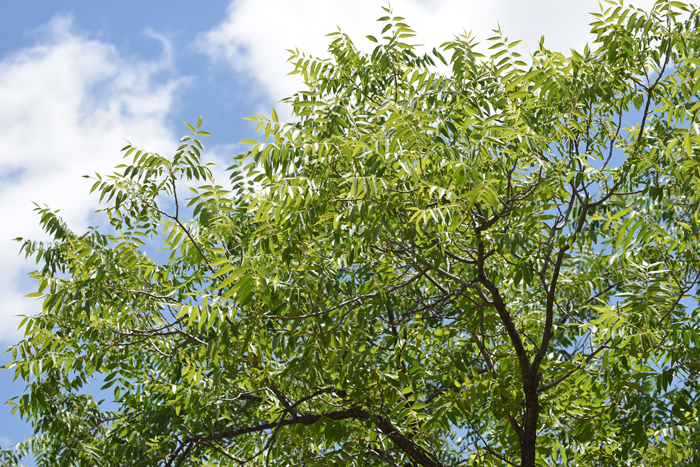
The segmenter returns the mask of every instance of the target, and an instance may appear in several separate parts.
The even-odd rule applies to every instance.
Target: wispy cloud
[[[36,313],[40,304],[22,297],[28,290],[25,275],[33,266],[18,255],[19,244],[9,240],[18,236],[43,240],[31,202],[45,203],[54,209],[59,209],[71,226],[78,230],[86,228],[97,205],[98,197],[88,196],[91,181],[80,178],[83,174],[108,173],[121,161],[120,150],[126,137],[144,149],[167,153],[175,147],[178,138],[169,131],[166,119],[172,108],[176,92],[186,84],[186,78],[168,78],[172,52],[168,39],[151,32],[152,36],[163,44],[163,57],[154,61],[143,61],[121,55],[112,45],[75,33],[69,16],[57,16],[37,34],[38,43],[5,57],[0,62],[0,297],[0,340],[8,343],[20,337],[16,330],[19,320],[14,315]]]
[[[197,42],[199,49],[216,61],[225,63],[240,73],[246,73],[263,85],[263,96],[275,101],[290,95],[302,86],[298,75],[287,76],[292,67],[286,62],[289,55],[285,50],[296,48],[308,54],[322,56],[330,40],[324,35],[333,31],[336,24],[353,38],[356,46],[365,51],[371,50],[375,45],[364,37],[369,34],[379,35],[380,27],[375,21],[383,12],[380,7],[388,3],[375,0],[357,0],[350,2],[339,0],[306,0],[293,2],[286,0],[235,0],[230,3],[225,19],[211,30],[200,36]],[[592,17],[587,13],[600,11],[598,0],[490,0],[393,0],[392,4],[395,14],[403,16],[418,33],[415,42],[427,45],[430,50],[464,31],[472,31],[481,42],[493,35],[492,30],[500,25],[504,34],[512,40],[524,40],[519,49],[524,56],[535,49],[542,35],[546,38],[545,44],[552,49],[566,51],[570,48],[581,49],[591,39],[588,34]],[[635,6],[650,8],[652,0],[634,1]]]

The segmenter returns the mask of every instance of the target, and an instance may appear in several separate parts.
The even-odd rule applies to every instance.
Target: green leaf
[[[611,0],[590,25],[596,46],[563,53],[547,50],[542,42],[526,65],[499,24],[487,55],[476,52],[482,39],[466,32],[421,54],[405,41],[416,33],[387,6],[383,43],[365,54],[342,32],[331,32],[327,59],[289,50],[292,72],[302,78],[299,92],[284,100],[294,108],[294,123],[279,123],[278,115],[245,117],[266,134],[222,168],[202,163],[202,116],[169,158],[127,145],[120,152],[130,160],[90,182],[102,203],[90,230],[78,227],[43,205],[36,207],[43,238],[20,241],[20,252],[36,264],[30,296],[41,299],[42,309],[21,319],[22,339],[7,351],[7,365],[27,389],[10,403],[37,433],[29,443],[38,465],[149,465],[175,457],[183,465],[225,465],[235,456],[252,465],[409,465],[426,463],[496,465],[696,465],[700,310],[695,309],[700,261],[700,215],[697,102],[699,52],[696,8],[658,2],[651,13]],[[94,380],[115,395],[97,403],[87,384]],[[224,171],[230,180],[217,186],[211,175]],[[652,73],[653,91],[643,87],[643,74]],[[18,464],[0,449],[0,464]]]

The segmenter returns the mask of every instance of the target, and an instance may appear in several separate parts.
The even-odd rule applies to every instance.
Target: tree
[[[22,249],[39,263],[37,296],[43,301],[43,313],[26,318],[25,339],[11,348],[16,375],[28,382],[28,392],[13,402],[37,434],[20,448],[36,452],[39,466],[96,465],[351,465],[374,466],[697,465],[700,448],[700,339],[697,307],[700,181],[700,45],[698,8],[661,0],[648,12],[612,3],[591,23],[596,47],[566,56],[539,45],[527,64],[498,29],[490,42],[491,57],[478,54],[474,38],[464,34],[421,57],[406,41],[414,32],[387,7],[381,39],[371,55],[358,51],[346,34],[336,32],[326,60],[292,52],[292,63],[308,87],[285,101],[294,106],[295,123],[280,123],[276,115],[250,117],[266,135],[234,161],[228,190],[218,184],[201,161],[201,117],[171,159],[126,145],[128,164],[94,182],[114,231],[76,234],[49,208],[37,208],[52,243],[23,242]],[[181,189],[187,184],[192,193],[186,202]],[[159,245],[166,252],[148,255]]]

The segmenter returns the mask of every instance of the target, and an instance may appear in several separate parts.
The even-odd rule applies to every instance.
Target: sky
[[[202,115],[204,129],[214,134],[206,139],[205,159],[220,166],[218,181],[224,186],[226,179],[223,171],[233,156],[245,151],[237,142],[254,136],[254,124],[241,119],[255,113],[269,115],[273,105],[281,118],[289,118],[289,110],[277,103],[304,87],[298,75],[289,76],[288,48],[322,57],[330,40],[325,35],[339,28],[350,35],[358,48],[370,52],[374,44],[364,37],[369,34],[379,35],[381,25],[376,22],[387,2],[375,0],[211,0],[200,2],[122,0],[118,2],[72,1],[0,0],[0,353],[22,337],[19,316],[38,313],[41,303],[24,297],[35,285],[26,275],[36,266],[18,254],[20,244],[11,240],[17,237],[44,240],[33,203],[58,210],[76,233],[105,222],[93,212],[99,207],[97,196],[88,195],[92,182],[80,176],[109,172],[121,161],[120,150],[127,140],[138,147],[164,155],[172,153],[180,137],[187,132],[182,122],[194,122]],[[517,50],[526,58],[544,34],[546,47],[567,53],[570,48],[581,50],[589,40],[590,11],[600,11],[598,0],[393,0],[390,6],[418,32],[415,42],[429,50],[468,30],[483,42],[498,25],[510,40],[523,39]],[[0,446],[7,447],[31,435],[31,428],[0,404]],[[0,371],[0,403],[24,392],[24,384],[12,381],[12,371]],[[634,6],[650,8],[652,0],[631,1]],[[7,354],[0,357],[0,364],[10,361]]]

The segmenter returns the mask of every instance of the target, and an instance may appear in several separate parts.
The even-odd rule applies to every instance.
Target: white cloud
[[[276,101],[292,94],[302,87],[299,76],[286,76],[292,67],[286,61],[289,55],[285,50],[297,47],[306,54],[323,55],[330,40],[324,35],[333,31],[335,24],[351,36],[356,46],[368,52],[375,45],[364,37],[369,34],[379,36],[380,26],[374,20],[385,13],[380,9],[388,2],[373,0],[357,0],[350,2],[343,0],[234,0],[230,5],[225,19],[217,26],[198,38],[198,47],[213,59],[227,63],[236,71],[249,74],[264,86],[264,96]],[[500,24],[503,33],[512,41],[522,39],[519,49],[525,57],[535,48],[543,34],[547,47],[567,52],[569,48],[581,49],[590,40],[588,24],[594,19],[587,13],[600,11],[598,0],[393,0],[392,5],[395,14],[405,17],[418,34],[414,42],[428,45],[430,50],[464,31],[472,31],[481,43],[493,35],[492,31]],[[653,4],[653,0],[637,0],[633,5],[647,9]]]
[[[81,178],[83,174],[108,173],[122,161],[119,150],[125,145],[122,137],[145,149],[167,154],[175,147],[177,139],[168,129],[165,119],[172,107],[175,92],[185,84],[185,79],[165,79],[158,76],[169,71],[171,53],[169,41],[154,33],[148,33],[163,44],[164,50],[161,60],[142,61],[122,56],[112,45],[74,33],[69,17],[57,16],[44,28],[41,40],[35,46],[18,51],[0,60],[0,297],[0,341],[11,342],[21,336],[16,330],[19,320],[13,315],[34,313],[39,310],[39,303],[21,297],[26,291],[25,275],[33,266],[18,255],[19,244],[9,240],[17,236],[43,240],[32,202],[45,203],[53,209],[59,209],[72,228],[81,231],[86,228],[99,198],[88,195],[92,181]]]

